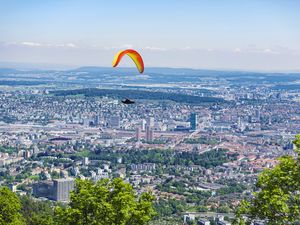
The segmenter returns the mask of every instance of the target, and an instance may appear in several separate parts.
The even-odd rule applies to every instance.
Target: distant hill
[[[40,85],[47,84],[47,82],[39,81],[14,81],[0,80],[0,86],[31,86]]]
[[[175,75],[213,75],[215,76],[227,74],[236,74],[243,75],[252,74],[252,75],[256,74],[260,74],[262,73],[250,72],[231,71],[213,70],[199,69],[183,68],[179,68],[157,67],[146,67],[144,73],[147,74],[154,74]],[[134,73],[138,74],[136,68],[132,67],[121,67],[115,68],[109,67],[105,67],[85,66],[87,67],[82,67],[69,71],[80,72],[104,72],[125,73]]]
[[[300,79],[300,73],[278,73],[258,72],[236,71],[209,70],[201,69],[177,68],[171,68],[149,67],[145,69],[144,75],[149,76],[149,82],[153,82],[159,80],[162,82],[194,81],[198,81],[203,77],[211,77],[228,79],[234,83],[252,83],[263,82],[267,83],[278,82],[290,82],[295,81]],[[135,68],[130,68],[120,67],[116,68],[104,67],[81,67],[71,71],[78,72],[86,72],[92,76],[94,74],[100,75],[104,73],[108,74],[129,75],[140,75]]]
[[[19,72],[19,70],[7,68],[0,68],[0,74],[7,73],[15,73]]]
[[[272,88],[275,90],[283,90],[287,91],[289,90],[291,91],[296,90],[300,90],[300,84],[291,84],[289,85],[277,85]]]

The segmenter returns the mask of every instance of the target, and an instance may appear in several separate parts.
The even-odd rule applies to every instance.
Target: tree
[[[16,194],[11,191],[6,187],[1,187],[0,190],[0,225],[20,225],[25,224],[22,219],[22,217],[20,213],[21,205],[19,199]]]
[[[41,225],[39,224],[48,225],[52,225],[56,224],[54,221],[54,211],[51,204],[50,203],[46,201],[42,201],[34,200],[31,198],[27,196],[21,196],[20,199],[22,204],[21,213],[26,222],[27,225]]]
[[[149,193],[144,193],[137,197],[131,185],[118,178],[112,180],[106,179],[99,180],[95,185],[92,181],[84,180],[76,180],[76,187],[71,196],[69,205],[65,208],[61,207],[57,207],[56,210],[57,220],[59,224],[70,225],[76,224],[81,225],[85,224],[96,225],[104,225],[108,224],[115,225],[141,225],[145,224],[153,218],[156,214],[153,208],[152,201],[153,203],[154,197]]]
[[[286,156],[279,158],[279,164],[272,169],[264,170],[259,177],[256,185],[257,191],[253,193],[253,198],[248,201],[243,201],[237,211],[237,217],[236,224],[246,224],[256,219],[266,220],[270,225],[285,224],[293,224],[300,220],[300,135],[297,135],[293,143],[296,145],[296,157]],[[247,217],[247,219],[242,219],[244,213]]]

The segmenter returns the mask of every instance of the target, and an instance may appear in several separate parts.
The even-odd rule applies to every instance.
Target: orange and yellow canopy
[[[132,49],[126,49],[128,50],[123,50],[117,53],[114,57],[114,59],[112,65],[114,67],[116,67],[119,63],[124,55],[128,55],[134,62],[137,68],[140,73],[143,73],[144,69],[144,65],[143,60],[140,54],[136,51]]]

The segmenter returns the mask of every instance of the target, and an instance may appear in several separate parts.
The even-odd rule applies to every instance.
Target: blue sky
[[[101,66],[110,66],[114,53],[120,49],[129,48],[138,49],[144,57],[146,66],[158,66],[225,69],[284,71],[300,70],[300,1],[292,0],[170,0],[154,0],[148,1],[126,0],[105,1],[97,0],[53,0],[49,1],[27,0],[0,0],[0,62],[50,64],[76,66],[90,65]],[[130,60],[125,60],[122,66],[131,66]]]

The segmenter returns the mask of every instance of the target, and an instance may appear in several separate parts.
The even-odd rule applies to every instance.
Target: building
[[[262,221],[256,221],[252,224],[255,225],[266,225],[266,223]]]
[[[100,116],[98,115],[97,114],[94,118],[94,125],[97,126],[100,124]]]
[[[17,185],[12,183],[8,185],[8,187],[12,192],[16,192],[17,190]]]
[[[141,127],[142,131],[145,131],[146,127],[146,121],[147,120],[143,119],[141,121]]]
[[[114,116],[110,117],[110,118],[108,126],[109,124],[109,127],[116,128],[120,128],[120,117],[118,116]]]
[[[44,180],[46,181],[42,181],[33,184],[33,196],[37,197],[42,197],[50,199],[53,199],[53,181],[49,180]]]
[[[72,167],[70,170],[71,174],[75,176],[81,175],[80,174],[80,172],[79,167]]]
[[[84,157],[82,161],[82,165],[85,166],[89,165],[89,161],[88,157]]]
[[[85,126],[89,126],[91,121],[91,119],[89,118],[84,118],[83,121],[83,125]]]
[[[117,160],[118,163],[121,164],[123,160],[122,161],[122,157],[119,157]]]
[[[39,153],[39,149],[36,144],[35,146],[34,144],[33,149],[33,154],[35,154]]]
[[[153,140],[154,133],[152,129],[148,124],[146,127],[146,142],[152,142]]]
[[[141,137],[141,128],[140,127],[136,127],[135,133],[135,137],[136,141],[140,141]]]
[[[224,216],[220,215],[219,214],[216,220],[217,224],[220,225],[231,225],[231,223],[227,221],[224,220]]]
[[[218,221],[217,224],[220,225],[231,225],[231,223],[227,221],[222,220],[224,221]]]
[[[131,170],[136,171],[151,171],[155,170],[156,166],[156,164],[154,163],[145,163],[143,164],[131,164]]]
[[[148,117],[147,120],[147,125],[152,128],[154,127],[154,117]]]
[[[30,158],[31,156],[31,152],[28,150],[27,149],[24,153],[24,158]]]
[[[210,225],[210,221],[205,219],[201,219],[198,221],[198,225]]]
[[[56,201],[68,202],[70,197],[70,191],[74,190],[74,179],[70,178],[66,178],[64,179],[57,179],[53,180],[53,199]]]
[[[98,175],[93,176],[92,179],[95,183],[96,182],[102,179],[106,179],[109,178],[109,172],[107,172],[101,169],[98,169],[97,174]]]
[[[188,221],[194,221],[195,219],[195,215],[193,214],[186,214],[185,216],[184,214],[183,221],[184,219],[184,224],[188,223]]]
[[[190,118],[190,122],[191,130],[197,130],[198,121],[197,114],[195,113],[191,113]]]

